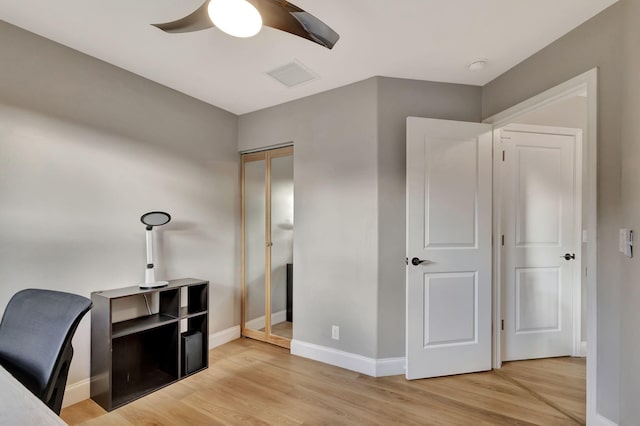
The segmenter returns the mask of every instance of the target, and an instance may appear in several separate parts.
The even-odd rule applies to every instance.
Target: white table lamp
[[[144,289],[148,289],[162,287],[168,285],[168,281],[156,281],[153,259],[153,241],[152,237],[153,227],[165,225],[171,220],[171,216],[167,212],[153,211],[143,214],[141,217],[141,222],[146,225],[146,243],[147,263],[145,273],[145,280],[144,284],[140,284],[140,288]]]

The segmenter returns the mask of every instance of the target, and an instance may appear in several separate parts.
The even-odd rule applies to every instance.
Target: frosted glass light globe
[[[245,38],[254,36],[259,32],[262,27],[262,18],[258,11],[252,4],[245,0],[211,0],[208,6],[208,14],[214,25],[224,32],[232,36]]]

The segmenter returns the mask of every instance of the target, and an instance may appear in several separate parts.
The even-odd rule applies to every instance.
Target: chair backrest
[[[59,415],[70,362],[73,352],[71,341],[81,319],[92,306],[91,300],[78,295],[57,291],[37,289],[26,289],[15,294],[6,307],[0,326],[0,364],[33,393]]]

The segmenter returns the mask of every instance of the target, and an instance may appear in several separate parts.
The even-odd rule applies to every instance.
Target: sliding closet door
[[[265,272],[266,266],[265,248],[266,234],[265,220],[266,216],[266,160],[260,156],[253,154],[243,159],[243,203],[244,267],[243,303],[244,329],[265,332],[266,280]]]
[[[243,250],[242,331],[242,335],[289,348],[292,335],[293,233],[293,147],[242,155],[242,228]]]
[[[270,175],[271,191],[271,259],[270,293],[271,325],[270,332],[272,336],[276,336],[288,339],[292,338],[292,300],[293,244],[293,154],[285,152],[280,153],[285,155],[271,158],[271,171]]]

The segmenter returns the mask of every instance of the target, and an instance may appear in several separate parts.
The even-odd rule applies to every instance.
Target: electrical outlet
[[[337,340],[339,340],[339,326],[336,325],[332,325],[332,339]]]

